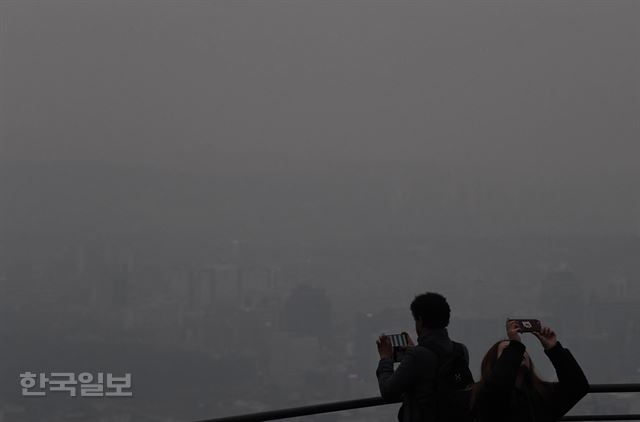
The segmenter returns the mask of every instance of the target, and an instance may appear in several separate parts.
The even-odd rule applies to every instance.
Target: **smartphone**
[[[408,338],[406,333],[402,333],[400,334],[392,334],[388,335],[389,338],[393,347],[393,354],[394,362],[400,362],[403,358],[406,351],[409,346]]]
[[[523,333],[528,332],[539,332],[541,329],[541,324],[539,320],[535,319],[512,319],[512,321],[514,321],[518,323],[518,325]]]

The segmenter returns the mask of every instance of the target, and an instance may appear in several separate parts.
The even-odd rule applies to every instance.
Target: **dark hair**
[[[498,350],[501,343],[510,340],[504,339],[493,344],[486,353],[481,364],[481,377],[478,383],[473,386],[472,405],[475,404],[475,399],[478,392],[483,386],[486,380],[491,374],[498,360]],[[534,364],[530,357],[529,358],[530,367],[529,370],[530,374],[528,386],[538,392],[543,399],[547,399],[549,394],[550,384],[540,379],[535,371]]]
[[[448,326],[450,318],[450,308],[444,296],[436,293],[428,292],[416,296],[410,306],[413,317],[416,320],[421,319],[424,327],[430,329],[444,328]]]

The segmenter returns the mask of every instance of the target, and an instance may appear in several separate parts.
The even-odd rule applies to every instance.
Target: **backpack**
[[[470,407],[471,388],[474,383],[473,375],[465,358],[465,354],[463,345],[459,343],[453,342],[453,353],[446,353],[440,346],[433,344],[427,344],[426,347],[437,355],[439,361],[436,379],[435,397],[437,409],[437,422],[463,422],[471,420]]]

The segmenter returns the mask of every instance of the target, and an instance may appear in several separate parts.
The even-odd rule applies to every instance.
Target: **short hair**
[[[444,328],[448,326],[450,319],[450,308],[445,297],[437,293],[428,292],[416,296],[410,306],[411,311],[414,319],[417,320],[421,318],[425,328],[431,329]]]

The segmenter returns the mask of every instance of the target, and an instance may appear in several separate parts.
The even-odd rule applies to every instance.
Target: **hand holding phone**
[[[392,358],[394,357],[394,352],[392,344],[388,335],[382,334],[376,342],[379,354],[381,359]]]
[[[393,347],[393,356],[394,362],[400,362],[404,356],[405,353],[408,347],[410,347],[412,343],[407,333],[405,332],[398,334],[392,334],[388,336],[390,340]]]
[[[521,329],[518,323],[514,320],[507,319],[506,324],[506,329],[507,337],[509,340],[521,342],[521,336],[520,338]]]
[[[531,332],[532,333],[536,332],[540,332],[542,327],[540,321],[536,319],[509,319],[516,323],[521,333]]]
[[[557,343],[557,339],[556,334],[551,328],[547,327],[542,327],[540,331],[532,333],[539,339],[545,350],[551,349],[551,348],[555,347]]]

